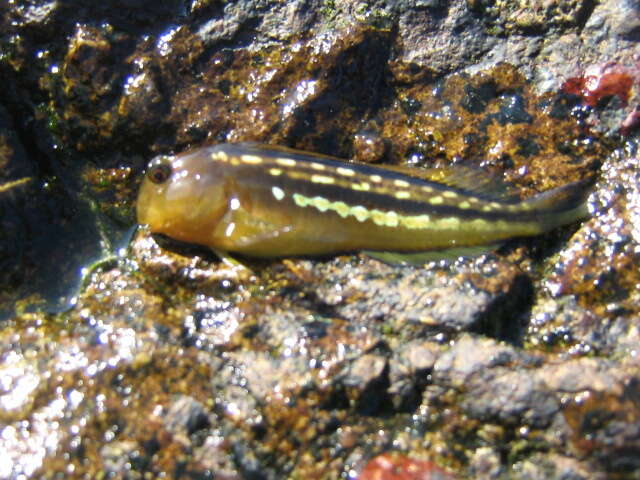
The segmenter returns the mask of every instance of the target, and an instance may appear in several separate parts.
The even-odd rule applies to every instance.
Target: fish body
[[[316,255],[365,250],[383,252],[411,253],[495,244],[510,238],[535,235],[586,216],[585,182],[576,182],[523,201],[487,192],[487,180],[478,174],[456,173],[456,169],[432,169],[388,168],[342,161],[336,158],[298,151],[255,144],[219,144],[172,156],[160,156],[151,161],[140,190],[137,206],[138,222],[149,225],[152,232],[164,234],[176,240],[208,246],[214,250],[264,258],[303,255]]]

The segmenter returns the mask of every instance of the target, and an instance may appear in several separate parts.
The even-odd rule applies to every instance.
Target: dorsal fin
[[[278,145],[261,144],[253,142],[244,142],[239,144],[246,148],[264,151],[278,152],[291,155],[322,159],[329,159],[337,161],[387,170],[403,174],[408,176],[442,184],[454,188],[458,188],[491,199],[499,200],[507,203],[520,201],[515,188],[494,175],[478,169],[461,166],[455,166],[432,168],[422,168],[399,165],[366,164],[347,161],[333,156],[298,150]]]
[[[282,153],[290,155],[301,156],[321,159],[329,159],[349,163],[345,160],[329,155],[311,152],[292,148],[279,145],[265,144],[254,142],[242,142],[238,144],[248,149],[257,150],[264,152],[265,150],[276,153]]]
[[[470,192],[481,195],[488,198],[500,200],[504,202],[515,202],[520,200],[515,187],[491,174],[474,168],[461,166],[457,166],[430,168],[421,168],[405,166],[393,166],[386,165],[378,167],[393,171],[417,178],[438,183]]]

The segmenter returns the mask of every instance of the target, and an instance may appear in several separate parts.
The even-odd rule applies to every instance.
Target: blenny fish
[[[210,146],[173,156],[160,155],[151,161],[142,184],[137,203],[138,223],[149,225],[151,231],[184,242],[204,245],[216,251],[261,258],[331,254],[343,252],[367,251],[383,259],[416,263],[427,259],[423,252],[463,251],[471,247],[494,246],[509,238],[536,235],[587,216],[585,200],[590,183],[585,181],[574,182],[524,200],[496,191],[495,181],[477,171],[456,168],[424,169],[405,167],[384,167],[343,161],[332,157],[266,145],[241,143]]]

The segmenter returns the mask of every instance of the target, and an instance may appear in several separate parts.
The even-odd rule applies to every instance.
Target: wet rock
[[[594,471],[589,465],[570,457],[558,455],[554,455],[544,456],[539,454],[533,456],[528,460],[516,463],[513,468],[512,478],[527,480],[539,480],[551,478],[563,478],[574,480],[584,480],[588,479],[603,480],[608,477],[604,473]]]
[[[513,319],[502,317],[504,302],[523,300],[525,305],[529,294],[526,282],[522,285],[515,271],[494,269],[488,259],[487,277],[475,285],[465,273],[464,261],[456,271],[436,271],[391,267],[372,262],[350,267],[344,270],[328,271],[323,276],[323,285],[316,292],[320,300],[332,305],[336,314],[353,321],[371,323],[383,321],[391,328],[408,332],[414,326],[418,335],[425,335],[479,329],[491,334],[500,335],[506,330],[517,331],[517,326],[503,324]]]
[[[388,385],[388,380],[386,375],[387,365],[387,361],[385,357],[373,354],[365,354],[352,362],[343,381],[348,390],[347,394],[354,402],[358,410],[364,413],[373,413],[377,412],[381,409],[386,398],[385,390]]]
[[[190,435],[210,425],[208,417],[203,405],[193,398],[186,396],[179,396],[169,408],[164,417],[164,423],[167,430],[175,435]]]
[[[468,2],[469,7],[480,16],[489,26],[490,32],[494,34],[504,33],[510,31],[516,31],[520,33],[540,33],[548,29],[555,29],[559,27],[575,26],[582,24],[589,16],[593,7],[587,2],[576,1],[566,2],[549,2],[540,8],[536,6],[523,4],[511,3],[494,4],[480,0],[473,0]]]
[[[356,133],[353,140],[354,159],[361,162],[368,163],[372,163],[380,161],[384,156],[386,148],[384,140],[380,135],[375,132],[365,132]]]
[[[106,444],[100,451],[101,456],[104,463],[105,470],[108,474],[115,475],[125,475],[131,471],[131,461],[137,457],[138,453],[136,450],[138,446],[136,442],[130,441],[121,441]]]
[[[528,364],[532,366],[539,364],[540,360],[505,344],[501,344],[491,339],[479,338],[468,335],[462,335],[448,351],[439,356],[434,366],[434,377],[445,379],[454,386],[462,388],[467,385],[472,377],[490,369],[500,366],[508,366],[516,364]]]
[[[306,362],[301,358],[274,358],[266,355],[247,352],[245,353],[232,354],[231,358],[242,370],[248,389],[257,400],[264,402],[269,402],[275,399],[287,400],[293,394],[299,391],[310,383],[311,377],[306,367]]]
[[[400,14],[398,24],[398,32],[404,46],[402,60],[407,63],[413,63],[427,67],[437,75],[447,71],[455,70],[464,65],[478,61],[489,49],[494,40],[486,37],[478,23],[471,20],[471,15],[464,2],[454,2],[448,6],[446,16],[441,12],[428,9],[409,10]],[[460,29],[465,24],[468,28]]]
[[[471,475],[475,478],[497,479],[504,474],[504,468],[497,452],[490,447],[480,447],[474,452],[472,457],[470,460],[469,470]]]
[[[625,50],[624,45],[621,41],[632,41],[637,40],[640,29],[640,11],[638,11],[637,5],[628,0],[623,0],[619,1],[606,1],[596,5],[591,16],[585,26],[584,36],[593,42],[605,44],[607,51],[612,52],[616,50],[624,55]]]
[[[31,183],[35,182],[35,167],[30,161],[14,129],[8,112],[0,105],[0,199],[2,207],[0,213],[0,284],[3,292],[0,296],[0,309],[6,313],[11,309],[11,304],[17,296],[15,291],[23,287],[30,275],[29,270],[28,250],[26,246],[27,238],[27,227],[20,214],[21,206],[24,196],[33,190]]]
[[[546,384],[527,370],[495,369],[492,371],[476,375],[470,380],[465,389],[463,406],[473,417],[485,420],[498,418],[497,423],[504,424],[519,424],[529,425],[535,428],[544,428],[550,424],[554,416],[560,409],[560,403],[553,392],[549,391]]]
[[[600,478],[638,476],[638,400],[637,158],[634,141],[624,144],[613,132],[635,135],[637,7],[626,1],[547,3],[543,7],[475,1],[437,2],[209,1],[126,4],[118,0],[97,5],[33,0],[0,5],[0,74],[3,80],[0,144],[0,279],[3,287],[61,286],[86,263],[87,233],[112,252],[100,215],[125,223],[135,201],[135,180],[152,153],[184,150],[214,142],[256,140],[366,161],[426,168],[461,164],[485,169],[514,183],[522,197],[602,172],[591,207],[593,218],[537,238],[515,242],[479,258],[429,262],[424,268],[392,266],[358,255],[319,259],[246,260],[251,271],[225,267],[209,251],[160,240],[141,228],[127,250],[90,271],[71,311],[54,314],[21,314],[2,323],[0,343],[0,476],[10,478],[182,477],[197,478],[356,478],[359,472],[389,478],[450,477],[426,460],[445,466],[461,478]],[[607,81],[594,90],[560,91],[567,78],[585,78],[582,65],[599,67],[597,80],[624,79],[613,94]],[[8,188],[11,182],[34,175],[39,181]],[[52,277],[34,267],[53,265]],[[609,156],[619,146],[627,152]]]
[[[438,397],[446,398],[444,392],[448,388],[453,387],[457,393],[459,405],[467,414],[484,422],[494,422],[501,425],[526,426],[538,429],[547,427],[554,422],[561,408],[560,393],[545,382],[545,377],[537,367],[541,364],[541,360],[518,353],[509,347],[505,348],[494,344],[474,341],[470,337],[465,337],[449,352],[442,354],[435,364],[433,378],[435,385],[425,390],[424,403],[439,402]],[[467,365],[463,364],[465,358],[469,359]],[[435,388],[437,384],[445,390]]]
[[[258,405],[258,401],[254,395],[245,387],[238,385],[230,385],[226,388],[220,388],[216,396],[216,406],[218,411],[223,415],[227,416],[235,422],[242,423],[253,426],[259,426],[263,423],[264,419]],[[218,389],[218,385],[228,378],[224,373],[221,376],[223,380],[216,379],[215,384],[216,391]],[[233,380],[234,376],[229,378]]]
[[[563,335],[577,351],[593,349],[597,351],[626,350],[632,347],[638,334],[628,320],[637,312],[636,286],[638,282],[637,256],[638,240],[634,219],[637,214],[639,194],[637,190],[638,160],[635,154],[620,154],[614,156],[603,165],[603,179],[594,194],[593,216],[561,252],[545,285],[553,300],[546,300],[533,310],[540,314],[530,328],[532,341],[540,342],[540,335]],[[567,303],[577,302],[576,308],[565,308]],[[558,316],[547,316],[546,311],[558,312]],[[566,295],[575,295],[575,300],[565,299]],[[564,320],[561,325],[555,321]]]
[[[541,364],[541,359],[526,355],[508,346],[464,335],[450,350],[439,357],[434,366],[434,379],[437,384],[451,385],[460,390],[462,395],[461,407],[472,417],[501,424],[529,425],[539,429],[549,425],[561,407],[556,395],[541,378],[537,377],[535,367]],[[530,367],[523,370],[523,366]]]
[[[399,347],[396,354],[389,360],[389,387],[388,392],[396,409],[401,410],[413,410],[420,399],[420,392],[428,380],[428,376],[437,359],[439,348],[436,343],[415,341]]]
[[[225,441],[223,437],[211,436],[206,438],[202,445],[194,449],[194,459],[201,468],[204,475],[208,472],[215,472],[216,476],[222,480],[239,480],[244,478],[238,470],[232,456],[225,447]]]

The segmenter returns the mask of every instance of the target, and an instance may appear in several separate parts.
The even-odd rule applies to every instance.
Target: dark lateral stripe
[[[409,175],[362,164],[352,164],[330,158],[308,154],[234,145],[228,145],[226,149],[214,147],[213,157],[236,166],[239,178],[253,177],[260,183],[277,186],[292,195],[296,193],[309,198],[322,198],[330,202],[341,202],[349,206],[358,206],[370,210],[376,209],[392,211],[400,215],[421,215],[426,214],[464,219],[480,219],[525,222],[538,220],[538,215],[524,203],[503,202],[485,198],[481,195]]]
[[[464,209],[451,205],[433,205],[429,203],[407,199],[399,199],[387,194],[368,191],[358,191],[338,185],[328,185],[296,180],[283,176],[273,180],[273,183],[291,195],[298,193],[308,197],[322,197],[332,202],[340,201],[352,206],[361,205],[369,210],[377,209],[385,211],[391,210],[403,215],[414,215],[427,214],[439,217],[449,217],[454,216],[463,219],[472,219],[477,218],[491,221],[496,220],[501,220],[523,222],[536,220],[537,212],[512,212],[495,209],[488,211],[468,208]]]

